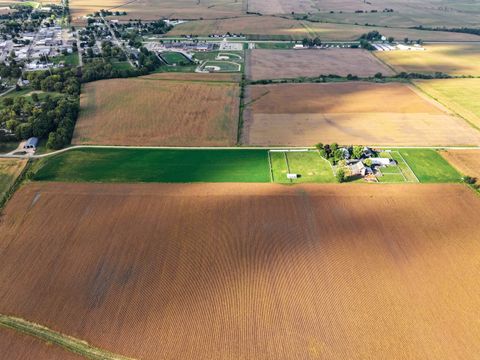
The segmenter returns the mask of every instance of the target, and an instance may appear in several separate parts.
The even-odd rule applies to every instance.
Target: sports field
[[[472,79],[452,79],[425,81],[415,81],[415,83],[420,89],[433,98],[468,121],[474,126],[480,129],[480,103],[479,99],[480,89],[480,79],[476,78]]]
[[[309,359],[387,358],[410,359],[473,359],[480,351],[480,296],[478,275],[480,225],[478,221],[480,198],[463,185],[299,185],[292,187],[268,184],[85,184],[33,183],[22,188],[7,205],[0,227],[3,240],[0,244],[0,293],[2,312],[10,313],[76,336],[96,346],[138,359]],[[19,267],[19,259],[28,266]]]
[[[291,39],[300,40],[306,37],[311,38],[319,36],[322,41],[350,41],[357,40],[362,34],[376,30],[386,36],[391,36],[403,40],[406,36],[410,39],[422,39],[426,41],[478,41],[478,36],[469,34],[435,31],[426,31],[402,28],[392,28],[369,26],[304,21],[274,16],[261,16],[249,15],[227,19],[193,20],[174,27],[168,34],[173,36],[192,35],[224,34],[228,32],[247,35],[250,39],[280,39],[287,40]]]
[[[477,183],[480,183],[480,150],[455,150],[441,151],[440,153],[444,159],[445,159],[461,173],[466,176],[474,177],[477,178]]]
[[[10,159],[0,159],[0,203],[6,193],[14,183],[15,181],[22,171],[26,164],[26,160]]]
[[[385,51],[375,52],[376,56],[393,67],[399,72],[407,72],[430,73],[441,72],[453,75],[467,75],[480,76],[480,44],[475,43],[473,44],[427,44],[424,51]]]
[[[36,173],[33,179],[42,181],[91,182],[115,182],[119,183],[148,182],[178,182],[182,183],[195,182],[270,182],[267,150],[167,150],[87,148],[71,150],[58,155],[42,159],[35,165]]]
[[[471,145],[480,144],[480,133],[463,120],[449,113],[440,105],[410,86],[398,83],[379,84],[366,82],[343,82],[345,83],[255,85],[248,88],[244,118],[243,143],[251,145],[309,146],[319,142],[326,143],[384,145],[400,145],[404,146]]]
[[[234,82],[215,81],[215,77],[208,78],[212,81],[197,81],[196,74],[188,76],[170,77],[152,75],[140,78],[104,80],[86,84],[83,88],[81,99],[81,109],[73,137],[73,144],[131,145],[154,146],[225,146],[235,144],[237,139],[239,98],[239,85]]]
[[[386,76],[395,74],[394,72],[367,51],[362,49],[328,48],[329,49],[309,50],[254,50],[250,52],[247,61],[247,71],[249,78],[253,80],[290,78],[307,77],[317,77],[321,74],[327,75],[332,74],[343,76],[350,74],[362,77],[368,77],[380,72]]]

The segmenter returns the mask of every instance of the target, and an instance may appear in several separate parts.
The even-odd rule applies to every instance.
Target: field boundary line
[[[420,182],[417,176],[413,170],[403,156],[399,151],[394,151],[399,154],[399,155],[410,170],[414,176],[418,183],[420,183]]]
[[[272,164],[271,159],[270,151],[268,151],[268,158],[270,173],[270,179],[273,184],[275,182],[273,172],[273,168]]]
[[[135,359],[115,354],[105,350],[96,347],[83,340],[78,339],[61,333],[36,323],[31,322],[21,318],[0,314],[0,326],[6,328],[31,336],[46,342],[54,344],[70,352],[78,354],[92,360],[133,360]]]
[[[404,179],[404,180],[407,184],[409,181],[407,179],[400,166],[397,166],[400,171],[400,173]],[[393,160],[394,160],[391,154],[391,152],[388,152],[390,153],[386,153],[388,154],[390,159]],[[382,174],[390,174],[388,173],[384,173],[382,170]],[[397,173],[390,173],[393,174],[399,174]]]
[[[285,161],[287,166],[287,174],[290,174],[291,172],[288,159],[287,154],[287,152],[283,152]],[[291,184],[292,183],[293,183],[292,179],[289,179]]]

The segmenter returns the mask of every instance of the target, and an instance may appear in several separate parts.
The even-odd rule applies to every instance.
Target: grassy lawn
[[[67,65],[74,66],[78,66],[79,64],[79,60],[78,53],[74,53],[66,55],[62,55],[55,57],[51,58],[51,61],[56,64],[63,62]]]
[[[120,71],[124,70],[128,70],[133,69],[129,62],[127,61],[112,61],[111,64],[113,68],[114,69]]]
[[[270,152],[274,182],[281,183],[308,183],[312,182],[319,183],[332,183],[336,181],[332,170],[329,163],[325,160],[316,152],[312,151],[308,152],[289,152],[285,153],[279,152]],[[299,174],[300,178],[293,180],[289,180],[285,177],[288,172],[292,173]]]
[[[434,150],[428,149],[398,149],[398,151],[413,171],[418,179],[422,183],[448,183],[461,182],[462,177],[439,153]]]
[[[377,178],[380,183],[404,183],[405,181],[404,177],[403,176],[401,173],[383,173],[383,176]]]
[[[273,42],[269,42],[267,43],[255,43],[255,48],[258,49],[290,49],[294,47],[295,43],[291,42],[279,42],[277,43]]]
[[[90,182],[123,182],[127,183],[140,182],[270,182],[270,178],[267,151],[261,150],[163,150],[141,149],[96,149],[91,148],[71,150],[55,156],[42,159],[35,165],[35,171],[34,180],[45,181]]]

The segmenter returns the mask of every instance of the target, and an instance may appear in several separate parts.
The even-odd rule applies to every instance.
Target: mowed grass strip
[[[115,182],[119,183],[156,182],[186,183],[193,182],[270,182],[267,150],[173,150],[127,149],[87,148],[69,151],[55,156],[42,159],[35,166],[33,180],[44,181],[89,182]]]
[[[399,152],[415,174],[418,179],[421,183],[450,183],[461,182],[462,178],[461,174],[456,170],[436,151],[432,149],[398,149]]]
[[[49,343],[54,344],[74,353],[79,354],[88,359],[97,360],[134,360],[134,359],[111,353],[93,346],[86,342],[53,330],[41,325],[16,317],[0,314],[0,326],[7,328],[32,336]]]

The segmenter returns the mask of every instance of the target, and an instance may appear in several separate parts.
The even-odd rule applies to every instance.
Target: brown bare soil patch
[[[477,183],[480,183],[480,150],[454,150],[442,151],[440,152],[442,156],[460,172],[464,175],[473,177],[477,178]]]
[[[367,51],[362,49],[353,49],[336,48],[332,49],[310,50],[254,50],[250,52],[248,63],[249,76],[252,80],[305,77],[315,77],[321,74],[334,74],[342,76],[346,76],[350,74],[362,77],[367,77],[372,76],[379,72],[385,75],[392,75],[395,73]]]
[[[200,73],[184,73],[164,72],[166,73],[162,73],[150,74],[141,78],[148,79],[168,80],[185,81],[200,81],[215,82],[219,81],[232,82],[238,82],[241,78],[241,74],[227,73],[206,74]]]
[[[83,339],[94,345],[127,356],[143,359],[303,359],[314,357],[329,359],[363,358],[438,359],[474,358],[480,351],[480,281],[477,273],[480,250],[479,198],[463,185],[407,185],[403,186],[323,185],[289,187],[267,184],[180,184],[130,185],[34,183],[21,189],[8,204],[1,222],[0,263],[0,311],[26,318]]]
[[[13,360],[23,360],[27,359],[42,360],[80,360],[85,359],[81,356],[73,354],[54,345],[48,344],[33,337],[27,336],[12,330],[3,328],[0,328],[0,353],[2,359]]]
[[[346,82],[344,83],[310,84],[286,84],[251,86],[248,90],[247,108],[245,114],[244,142],[253,145],[297,145],[301,146],[312,145],[319,142],[338,142],[344,144],[401,145],[455,145],[480,144],[480,133],[468,125],[463,119],[457,118],[440,105],[409,86],[397,83],[378,84],[365,82]]]
[[[81,113],[74,132],[73,144],[82,144],[177,146],[213,146],[232,145],[236,143],[239,100],[239,87],[237,83],[221,81],[206,82],[201,80],[207,78],[194,75],[169,76],[163,75],[152,75],[134,79],[119,79],[100,81],[85,85],[81,98]],[[187,81],[196,79],[200,81]]]

